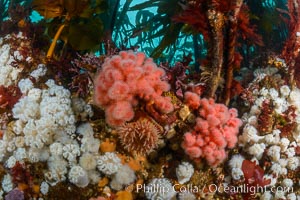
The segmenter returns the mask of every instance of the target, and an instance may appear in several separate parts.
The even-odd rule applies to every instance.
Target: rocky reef
[[[208,45],[206,58],[201,61],[196,52],[198,39],[194,38],[195,55],[183,55],[181,59],[171,62],[162,61],[164,49],[173,42],[172,37],[167,41],[163,35],[162,41],[150,55],[137,47],[115,44],[102,18],[105,6],[110,13],[107,17],[113,15],[112,2],[101,1],[45,1],[34,0],[27,5],[0,1],[6,10],[1,18],[0,49],[0,199],[12,200],[21,199],[127,200],[140,199],[159,200],[234,199],[280,199],[295,200],[300,198],[300,124],[299,53],[299,14],[293,1],[288,1],[287,8],[276,11],[289,16],[289,32],[281,50],[273,49],[264,54],[258,54],[268,40],[258,34],[247,13],[253,4],[242,1],[174,1],[176,6],[168,8],[166,1],[155,0],[163,9],[158,11],[157,21],[169,22],[175,36],[176,30],[201,35]],[[29,9],[38,11],[44,18],[40,23],[33,23],[29,18]],[[132,6],[131,10],[143,9],[150,1]],[[247,50],[257,52],[253,56],[245,54],[245,49],[238,49],[250,44]],[[171,21],[166,20],[164,11],[173,16]],[[93,52],[98,45],[104,47],[103,51]],[[101,31],[96,39],[97,31]],[[171,31],[167,28],[163,32]]]

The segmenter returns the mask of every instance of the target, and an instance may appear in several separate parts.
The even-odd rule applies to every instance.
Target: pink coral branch
[[[135,53],[132,51],[121,51],[119,54],[106,59],[100,71],[96,76],[94,82],[95,87],[94,98],[95,103],[105,110],[107,123],[113,126],[119,126],[133,119],[134,115],[134,108],[140,103],[155,105],[156,110],[163,114],[172,112],[174,109],[170,98],[162,96],[163,92],[169,91],[170,87],[168,83],[161,79],[165,75],[165,71],[156,65],[151,58],[146,58],[145,53]]]
[[[221,104],[216,104],[213,99],[199,99],[194,95],[188,93],[184,95],[187,98],[186,101],[190,107],[199,108],[197,111],[199,116],[196,119],[196,123],[192,131],[188,132],[184,134],[184,139],[181,145],[185,152],[192,160],[199,161],[203,158],[206,159],[207,163],[211,166],[215,167],[221,163],[225,160],[227,156],[226,152],[226,148],[234,148],[237,142],[237,135],[242,122],[237,116],[237,109],[228,109],[225,105]]]

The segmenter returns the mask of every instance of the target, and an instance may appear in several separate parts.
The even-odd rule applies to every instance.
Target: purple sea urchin
[[[157,147],[157,145],[159,137],[159,131],[157,127],[150,120],[143,118],[140,119],[134,122],[128,123],[118,128],[118,132],[121,142],[126,150],[130,152],[136,152],[140,154],[149,154],[153,149]]]

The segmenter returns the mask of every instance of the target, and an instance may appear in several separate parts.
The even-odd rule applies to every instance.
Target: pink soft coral
[[[194,109],[198,109],[198,108],[200,105],[200,95],[197,94],[193,92],[188,91],[184,93],[184,96],[185,102],[190,108]]]
[[[122,51],[117,55],[106,59],[100,72],[96,75],[94,83],[95,87],[94,102],[105,110],[107,123],[113,126],[119,126],[133,119],[134,115],[134,107],[142,102],[146,103],[154,103],[155,108],[162,113],[168,113],[173,111],[173,106],[170,98],[162,96],[162,93],[169,90],[170,86],[167,82],[160,80],[165,73],[163,69],[157,67],[151,58],[146,58],[144,53],[135,53],[131,51]]]
[[[228,109],[225,105],[221,104],[216,104],[213,99],[204,99],[198,100],[195,95],[188,94],[184,96],[188,97],[186,101],[191,107],[199,107],[198,111],[198,115],[195,126],[192,131],[185,133],[183,142],[182,146],[185,151],[185,153],[189,155],[192,160],[198,161],[202,158],[206,159],[209,165],[214,166],[214,167],[218,165],[226,159],[227,155],[225,151],[226,148],[233,148],[237,141],[237,135],[239,131],[239,127],[242,125],[242,121],[237,117],[237,109]]]

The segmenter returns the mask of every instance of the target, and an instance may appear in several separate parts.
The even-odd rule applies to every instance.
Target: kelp
[[[46,0],[48,1],[40,0],[33,0],[32,4],[32,8],[38,12],[47,19],[58,17],[61,17],[65,15],[69,15],[70,18],[77,16],[79,17],[88,18],[92,16],[94,14],[98,14],[102,13],[105,9],[105,4],[106,2],[102,0],[75,0],[77,1],[71,0]]]
[[[179,36],[181,28],[183,27],[183,24],[176,24],[172,22],[172,17],[181,10],[180,3],[179,5],[180,0],[171,0],[167,1],[161,0],[148,0],[148,1],[138,4],[130,8],[131,11],[138,11],[137,18],[135,19],[141,19],[141,16],[144,15],[149,16],[149,18],[145,18],[142,22],[138,22],[136,26],[138,26],[133,30],[136,34],[137,32],[141,35],[147,31],[146,37],[140,37],[150,42],[161,37],[162,37],[158,46],[154,48],[150,56],[157,59],[163,52],[166,49],[171,45],[175,43]],[[152,16],[145,10],[154,7],[158,7],[157,14]]]
[[[102,39],[103,33],[103,22],[98,16],[107,9],[105,0],[80,0],[76,1],[70,0],[50,0],[46,1],[40,0],[33,0],[32,8],[41,14],[48,22],[48,33],[51,38],[55,38],[47,54],[47,58],[49,59],[52,57],[55,46],[58,38],[64,41],[65,45],[69,44],[74,50],[89,50],[93,49],[99,45]],[[52,31],[55,27],[56,31]]]
[[[272,51],[278,53],[282,50],[282,46],[284,45],[284,41],[287,39],[288,33],[287,21],[286,20],[287,15],[280,11],[287,11],[286,0],[275,0],[271,1],[251,0],[246,0],[245,2],[249,9],[249,19],[252,24],[256,24],[256,28],[257,32],[261,35],[264,42],[264,45],[262,51],[267,51],[265,50]],[[261,51],[258,48],[256,52]]]
[[[8,10],[9,0],[0,0],[0,11],[1,9],[0,16],[0,25],[4,20],[7,16],[8,18]]]
[[[132,29],[135,27],[131,22],[127,14],[130,7],[130,5],[132,2],[132,0],[127,0],[120,11],[118,12],[120,13],[115,13],[116,22],[114,23],[114,27],[110,30],[114,30],[114,41],[118,41],[117,40],[118,37],[121,42],[122,40],[122,44],[119,45],[121,46],[126,45],[126,44],[128,41],[130,46],[131,44],[129,39],[131,36],[130,31],[127,31],[125,30]]]

